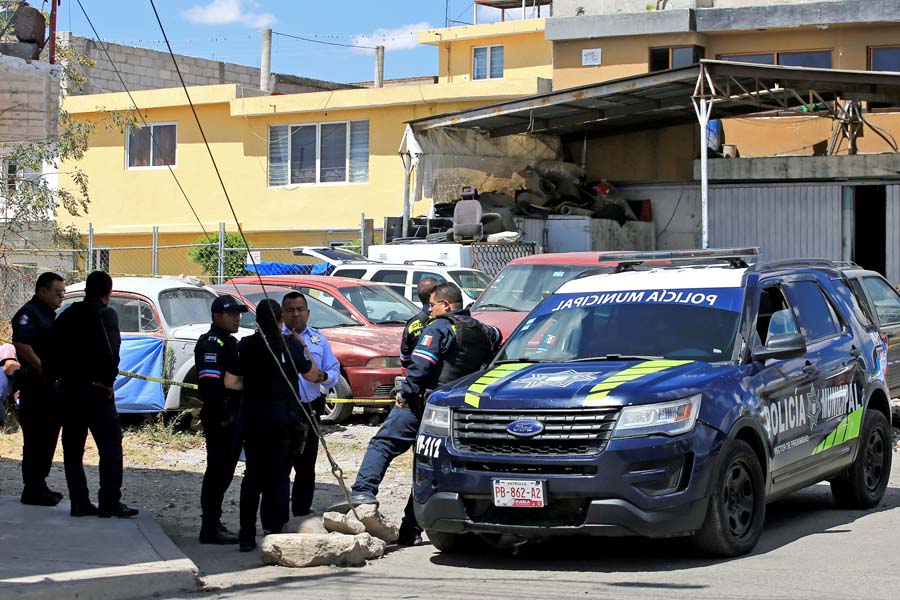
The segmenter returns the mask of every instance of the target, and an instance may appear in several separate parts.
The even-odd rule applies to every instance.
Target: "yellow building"
[[[533,94],[545,89],[552,72],[550,43],[543,39],[544,19],[528,20],[422,32],[424,44],[443,37],[441,56],[447,59],[437,84],[275,95],[232,84],[190,87],[188,91],[240,223],[254,247],[273,248],[357,241],[362,213],[380,228],[384,218],[402,213],[405,170],[398,152],[406,121]],[[208,233],[216,233],[222,221],[230,232],[237,228],[183,89],[171,88],[132,93],[143,120],[127,133],[104,127],[111,111],[131,111],[134,106],[126,93],[66,97],[64,108],[77,119],[98,123],[80,166],[88,176],[91,202],[88,214],[74,218],[60,210],[59,222],[76,226],[84,234],[92,225],[95,249],[109,248],[109,270],[114,273],[150,273],[150,247],[154,225],[159,230],[159,246],[192,244],[202,233],[197,216]],[[198,267],[186,259],[186,249],[173,249],[159,255],[159,273],[199,273]],[[289,261],[289,253],[262,251],[261,260]],[[71,185],[63,174],[60,185]]]

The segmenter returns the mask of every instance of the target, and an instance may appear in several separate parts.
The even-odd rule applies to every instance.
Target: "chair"
[[[454,208],[453,223],[453,237],[455,242],[479,242],[483,237],[482,212],[482,207],[479,201],[472,199],[465,199],[457,202]]]

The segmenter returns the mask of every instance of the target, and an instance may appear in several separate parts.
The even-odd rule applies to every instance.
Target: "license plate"
[[[545,495],[544,482],[536,480],[514,480],[496,479],[492,481],[493,487],[493,504],[498,507],[515,507],[538,508],[545,506]]]

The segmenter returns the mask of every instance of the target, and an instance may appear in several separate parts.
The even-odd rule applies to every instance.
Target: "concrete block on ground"
[[[380,513],[375,505],[369,504],[356,507],[356,513],[360,520],[365,526],[367,532],[379,539],[391,544],[397,540],[399,533],[399,527],[390,519]]]
[[[260,548],[264,563],[289,567],[306,567],[332,565],[339,566],[363,566],[367,560],[383,557],[385,546],[383,542],[366,533],[352,536],[333,533],[325,535],[307,534],[276,534],[265,536]]]
[[[294,517],[286,523],[282,529],[282,533],[289,534],[320,534],[324,535],[329,533],[329,530],[324,526],[322,517],[318,516],[307,516],[305,517]]]
[[[326,512],[323,517],[324,524],[324,528],[330,532],[334,532],[351,535],[360,534],[366,532],[366,527],[363,523],[356,519],[352,512],[346,514],[335,512]]]

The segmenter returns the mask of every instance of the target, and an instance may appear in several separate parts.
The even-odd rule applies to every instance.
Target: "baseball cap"
[[[236,312],[243,313],[248,311],[248,307],[243,303],[230,295],[226,294],[217,297],[213,302],[211,308],[211,312],[213,313]]]

